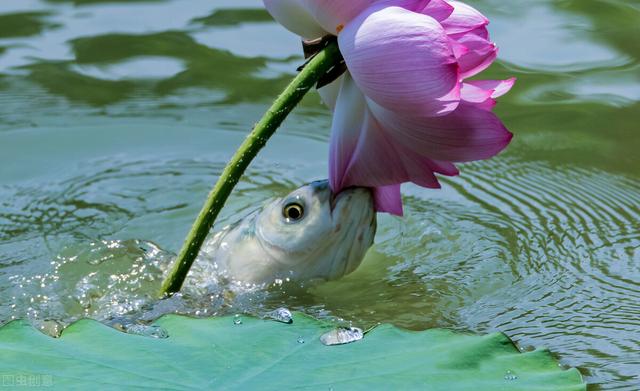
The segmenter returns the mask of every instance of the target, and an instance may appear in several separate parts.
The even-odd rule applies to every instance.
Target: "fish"
[[[249,214],[237,222],[222,229],[205,242],[195,263],[205,263],[213,267],[218,275],[234,281],[255,284],[268,284],[281,281],[335,280],[354,271],[361,263],[366,253],[373,243],[377,225],[372,193],[369,189],[358,187],[348,188],[335,195],[332,191],[327,180],[319,180],[302,186],[284,197],[275,199]]]
[[[371,191],[365,188],[349,188],[334,195],[325,179],[307,184],[282,197],[267,201],[226,227],[211,232],[191,269],[180,294],[160,300],[157,296],[159,285],[175,259],[175,254],[149,241],[136,239],[105,239],[69,245],[51,262],[51,270],[39,272],[38,278],[17,275],[7,295],[17,298],[15,305],[0,321],[12,318],[29,318],[34,326],[55,337],[70,323],[82,317],[93,318],[124,332],[164,338],[166,333],[149,322],[165,313],[207,314],[224,312],[224,308],[241,308],[246,297],[258,300],[275,283],[288,281],[333,280],[350,273],[358,267],[373,243],[376,230],[376,218]]]

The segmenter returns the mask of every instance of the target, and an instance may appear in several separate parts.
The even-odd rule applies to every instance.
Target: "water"
[[[460,177],[444,180],[442,191],[403,187],[407,215],[403,220],[381,215],[376,245],[357,272],[339,281],[304,287],[284,281],[269,289],[218,289],[204,272],[192,277],[190,288],[168,300],[149,304],[164,265],[178,249],[212,184],[234,150],[302,62],[299,40],[268,19],[254,0],[173,0],[114,2],[95,0],[7,0],[0,2],[0,320],[24,316],[50,334],[57,334],[68,322],[85,315],[154,334],[141,326],[164,313],[177,312],[200,316],[246,314],[262,316],[280,307],[301,311],[346,326],[370,327],[382,321],[417,330],[436,326],[480,333],[502,330],[524,348],[547,346],[559,356],[561,364],[580,367],[593,389],[639,390],[640,317],[640,139],[637,128],[640,117],[640,7],[635,0],[527,0],[507,3],[496,0],[470,1],[492,18],[491,32],[501,48],[500,61],[485,74],[487,78],[519,77],[515,89],[501,100],[496,110],[516,136],[506,152],[491,161],[462,165]],[[330,116],[315,94],[309,94],[254,162],[223,211],[218,227],[228,224],[274,195],[285,194],[305,182],[326,177]]]

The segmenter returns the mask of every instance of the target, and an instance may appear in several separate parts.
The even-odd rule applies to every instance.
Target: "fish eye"
[[[285,205],[283,209],[283,215],[287,221],[297,221],[303,218],[304,214],[304,207],[300,203],[292,202]]]

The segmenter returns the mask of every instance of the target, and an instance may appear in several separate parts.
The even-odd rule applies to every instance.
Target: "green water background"
[[[634,0],[533,0],[514,2],[480,0],[469,2],[491,18],[490,33],[501,49],[498,62],[482,75],[486,78],[519,78],[513,91],[501,99],[496,111],[516,137],[505,153],[490,161],[461,165],[461,177],[444,179],[441,191],[404,186],[406,216],[403,220],[381,215],[377,244],[358,271],[344,279],[304,290],[280,302],[320,317],[342,318],[366,326],[385,321],[413,329],[440,327],[476,332],[503,331],[522,346],[549,346],[565,365],[579,366],[594,389],[640,390],[640,135],[640,3]],[[11,288],[19,276],[40,276],[65,248],[101,239],[148,239],[171,251],[177,251],[206,194],[229,157],[302,61],[298,39],[271,20],[257,0],[69,1],[2,0],[0,8],[0,315],[17,313]],[[224,212],[220,224],[228,223],[271,196],[283,194],[305,182],[326,177],[330,115],[314,92],[300,105],[254,163]],[[26,305],[20,313],[38,317]]]

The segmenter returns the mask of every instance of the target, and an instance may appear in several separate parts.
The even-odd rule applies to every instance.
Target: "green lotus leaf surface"
[[[460,390],[537,390],[570,391],[587,389],[577,369],[563,370],[546,349],[521,353],[505,335],[500,333],[478,336],[437,329],[415,332],[382,325],[369,332],[362,341],[342,345],[324,346],[319,337],[332,329],[333,325],[295,312],[293,325],[243,316],[241,325],[237,318],[229,317],[195,319],[176,315],[166,315],[155,322],[170,334],[165,340],[123,333],[92,320],[80,320],[66,329],[60,338],[50,338],[23,321],[13,321],[0,328],[0,377],[6,385],[41,385],[49,389],[72,390],[78,389],[97,390],[113,389],[178,390],[244,390],[263,389],[371,390],[412,389],[453,391]]]

